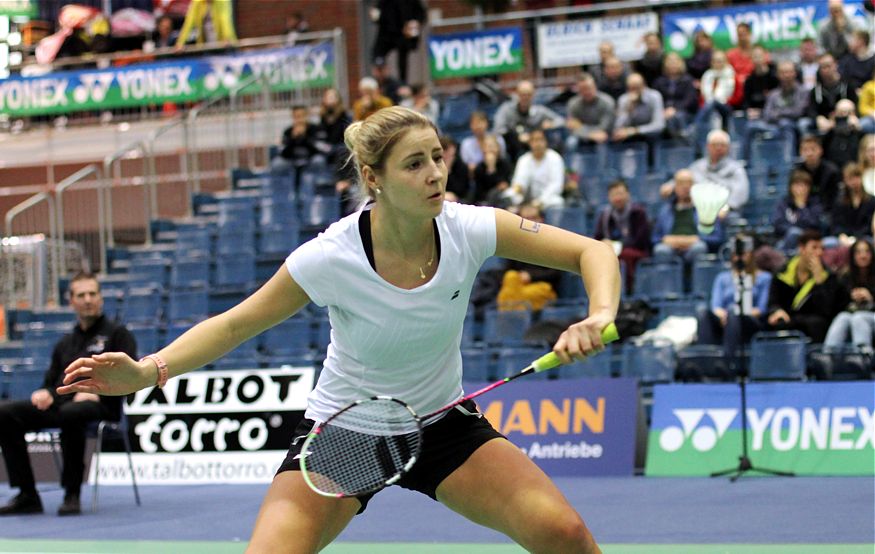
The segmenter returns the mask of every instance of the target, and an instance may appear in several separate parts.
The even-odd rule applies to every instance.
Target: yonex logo
[[[460,294],[460,290],[456,290],[451,298],[451,300],[453,300],[457,298]]]
[[[681,423],[681,427],[675,426],[670,426],[663,429],[659,437],[659,444],[662,450],[669,452],[674,452],[680,449],[686,440],[691,438],[692,447],[701,453],[713,449],[717,442],[724,434],[738,413],[737,409],[677,409],[671,411]],[[700,426],[706,415],[712,424]]]

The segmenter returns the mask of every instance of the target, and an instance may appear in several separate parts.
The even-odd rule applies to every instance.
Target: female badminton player
[[[462,397],[460,340],[469,297],[479,267],[492,254],[581,274],[591,304],[587,318],[566,328],[552,349],[565,364],[602,349],[601,331],[614,321],[619,300],[620,280],[617,258],[605,244],[497,209],[444,202],[447,169],[434,123],[414,111],[393,106],[347,128],[345,136],[364,193],[371,199],[362,210],[343,218],[290,254],[282,268],[257,292],[228,311],[198,324],[166,347],[138,362],[117,352],[77,360],[69,366],[61,393],[86,392],[122,396],[208,364],[252,337],[296,313],[309,302],[328,307],[332,331],[324,365],[290,449],[264,499],[249,545],[249,552],[316,552],[328,545],[367,504],[372,495],[334,499],[316,494],[306,483],[300,470],[301,436],[351,402],[377,394],[403,399],[419,414],[429,413]],[[586,525],[557,488],[531,460],[490,426],[471,400],[425,426],[419,459],[397,484],[425,494],[475,522],[504,533],[530,552],[591,553],[600,551]]]

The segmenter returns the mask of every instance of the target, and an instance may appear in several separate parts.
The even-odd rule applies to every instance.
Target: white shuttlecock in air
[[[701,234],[709,234],[713,231],[719,212],[726,204],[728,200],[730,192],[728,188],[709,182],[695,184],[691,189],[691,198],[698,215],[698,229]]]

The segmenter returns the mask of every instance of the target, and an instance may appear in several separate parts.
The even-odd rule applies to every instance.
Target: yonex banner
[[[290,90],[332,86],[334,79],[334,52],[332,43],[322,43],[314,46],[300,46],[266,50],[257,52],[139,64],[113,69],[78,71],[59,71],[36,77],[11,77],[0,81],[0,113],[12,116],[27,116],[73,112],[83,110],[101,110],[115,108],[200,100],[210,96],[227,94],[228,90],[252,75],[270,75],[269,83],[273,90]],[[255,87],[242,93],[257,91]]]
[[[288,448],[294,428],[303,416],[308,396],[314,384],[314,368],[287,368],[196,372],[168,381],[164,389],[152,388],[139,391],[129,399],[126,409],[137,481],[142,483],[185,484],[214,482],[243,483],[269,482]],[[100,483],[127,484],[130,478],[126,455],[116,450],[100,456]],[[90,480],[98,471],[92,462]]]
[[[431,36],[428,41],[430,70],[432,78],[463,77],[521,71],[524,66],[522,46],[522,34],[520,28],[497,28],[473,32]]]
[[[875,382],[845,382],[840,383],[754,383],[747,387],[748,450],[754,465],[765,468],[788,471],[801,475],[875,475]],[[655,387],[651,429],[649,433],[646,474],[653,476],[696,476],[736,467],[741,450],[740,392],[737,385],[661,385]]]
[[[827,0],[796,2],[762,3],[735,7],[707,10],[668,12],[663,15],[663,39],[666,50],[676,52],[688,57],[693,51],[692,39],[695,32],[701,29],[711,35],[716,49],[723,50],[733,47],[737,44],[736,25],[741,22],[748,22],[752,28],[753,42],[762,45],[770,50],[796,48],[803,38],[816,38],[819,29],[829,18]],[[844,4],[846,13],[854,20],[859,28],[869,29],[862,1],[846,0]]]
[[[557,381],[542,381],[534,380],[499,388],[478,399],[479,406],[494,427],[505,435],[547,473],[554,476],[632,475],[634,467],[635,433],[637,402],[637,388],[633,379],[572,379]],[[466,383],[465,389],[476,390],[477,385]]]
[[[0,16],[34,18],[38,16],[37,0],[0,0]]]
[[[584,65],[598,62],[598,45],[605,40],[614,44],[616,54],[621,60],[628,61],[640,59],[646,50],[642,39],[647,32],[659,32],[659,22],[656,13],[648,12],[621,16],[538,24],[538,65],[547,68]]]

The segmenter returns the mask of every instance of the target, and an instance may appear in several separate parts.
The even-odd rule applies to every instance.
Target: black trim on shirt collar
[[[376,273],[377,270],[374,255],[371,229],[370,210],[368,209],[363,211],[360,215],[358,222],[359,231],[363,246],[370,265]],[[435,237],[436,260],[439,261],[441,254],[441,242],[436,219],[433,219],[434,239]]]

